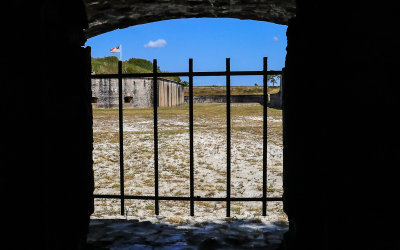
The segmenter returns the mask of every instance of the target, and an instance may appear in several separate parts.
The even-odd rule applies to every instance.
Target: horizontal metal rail
[[[193,199],[195,201],[215,201],[226,202],[226,198],[224,197],[206,197],[194,196]],[[244,202],[249,201],[263,201],[264,197],[230,197],[230,201],[240,201]],[[160,200],[165,200],[186,201],[190,201],[192,197],[183,197],[163,196],[158,196],[157,199]],[[142,196],[124,195],[124,199],[150,200],[156,200],[156,196]],[[99,199],[103,198],[116,199],[122,199],[121,195],[96,194],[95,193],[94,197]],[[283,197],[267,197],[266,200],[269,201],[283,201]]]
[[[213,72],[191,72],[193,73],[187,72],[159,72],[155,74],[159,77],[178,76],[226,76],[228,72],[224,71],[215,71]],[[230,70],[229,75],[233,76],[258,75],[281,75],[283,71],[267,71],[269,72],[261,71],[231,71]],[[154,73],[125,73],[124,72],[123,77],[127,78],[132,77],[147,77],[151,78],[154,77]],[[90,76],[93,79],[114,78],[118,78],[119,74],[94,74]]]

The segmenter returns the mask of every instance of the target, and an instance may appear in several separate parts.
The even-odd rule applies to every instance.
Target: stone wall
[[[231,98],[231,103],[258,103],[263,104],[263,95],[232,95]],[[210,95],[208,96],[194,96],[192,101],[196,104],[197,103],[226,103],[226,96],[224,95]],[[281,92],[279,92],[275,94],[268,94],[268,107],[280,109],[282,108],[282,97]],[[189,103],[189,97],[185,95],[184,103],[187,104]]]
[[[184,85],[181,84],[167,79],[163,79],[159,81],[158,88],[158,93],[159,97],[158,102],[158,106],[163,107],[169,107],[182,105],[184,102]]]
[[[271,22],[286,25],[289,19],[295,16],[295,0],[250,0],[246,1],[232,0],[228,1],[224,0],[192,0],[188,1],[176,0],[153,1],[143,0],[128,1],[124,0],[85,0],[88,16],[89,26],[86,30],[87,37],[91,37],[117,29],[139,24],[171,19],[182,18],[210,17],[214,18],[218,17],[227,18],[250,19]]]
[[[268,103],[270,107],[280,109],[282,108],[282,97],[281,92],[279,92],[275,94],[270,94],[268,95],[269,97]]]
[[[2,167],[1,182],[4,188],[2,226],[5,230],[2,236],[8,242],[1,248],[36,249],[84,249],[90,214],[94,211],[93,200],[94,186],[92,164],[92,120],[90,79],[91,65],[91,55],[90,48],[83,48],[86,40],[82,30],[88,26],[84,6],[81,1],[5,1],[5,7],[11,15],[5,27],[3,38],[18,49],[4,51],[4,60],[8,62],[5,66],[2,93],[7,93],[1,99],[5,133],[1,141],[0,166]],[[30,61],[29,66],[21,70],[21,61],[26,59]],[[27,216],[14,216],[23,214]]]
[[[123,88],[122,90],[123,94],[123,104],[125,108],[144,108],[153,106],[153,82],[152,78],[123,78],[122,84]],[[92,104],[93,108],[118,108],[118,79],[114,78],[115,79],[92,79]],[[177,106],[183,104],[184,100],[184,86],[177,82],[167,79],[162,79],[158,79],[158,106],[165,107]]]
[[[284,77],[283,98],[283,121],[284,155],[283,159],[284,209],[289,218],[290,231],[285,238],[286,249],[399,249],[398,232],[400,227],[398,198],[399,178],[395,171],[400,164],[400,123],[398,116],[400,105],[398,77],[399,59],[397,27],[398,12],[389,6],[389,1],[370,2],[366,1],[343,1],[298,0],[296,18],[289,22],[287,33],[288,43]],[[345,86],[345,94],[340,94],[339,87]]]
[[[231,103],[258,103],[262,104],[263,102],[263,95],[232,95],[231,98]],[[226,103],[226,96],[224,95],[208,95],[206,96],[194,96],[193,99],[193,103]],[[185,95],[185,99],[184,103],[187,104],[189,103],[189,97]]]

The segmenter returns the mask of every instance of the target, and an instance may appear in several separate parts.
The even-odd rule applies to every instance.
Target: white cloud
[[[162,48],[166,46],[167,44],[166,40],[162,39],[159,39],[155,41],[151,41],[151,40],[146,44],[143,46],[146,48]]]
[[[274,36],[273,39],[273,41],[277,42],[278,40],[279,42],[279,38],[276,36]]]

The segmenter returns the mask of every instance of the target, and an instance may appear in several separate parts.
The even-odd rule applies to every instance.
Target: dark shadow
[[[99,219],[91,220],[87,243],[88,243],[88,249],[112,249],[116,248],[121,249],[205,249],[209,250],[214,249],[265,249],[269,250],[278,249],[284,233],[288,230],[288,226],[286,222],[274,222],[270,224],[265,224],[256,220],[248,220],[230,219],[228,218],[219,222],[186,223],[173,225],[156,222],[132,220]]]
[[[133,103],[133,97],[131,96],[125,96],[124,99],[124,103]]]

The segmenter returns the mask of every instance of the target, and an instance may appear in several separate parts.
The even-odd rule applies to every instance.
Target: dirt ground
[[[226,104],[194,104],[194,196],[209,197],[226,197]],[[255,103],[246,104],[232,104],[231,161],[231,197],[262,197],[262,105]],[[188,104],[177,107],[169,108],[159,108],[158,114],[159,142],[159,196],[189,196],[189,129]],[[154,165],[153,120],[152,108],[143,109],[124,109],[124,155],[125,195],[154,195]],[[195,217],[189,216],[189,201],[160,201],[160,216],[154,216],[154,201],[126,200],[126,216],[120,216],[120,200],[106,199],[95,199],[95,211],[91,219],[114,219],[123,218],[143,220],[161,220],[166,223],[182,223],[190,221],[201,222],[225,218],[226,202],[195,202]],[[95,109],[93,130],[94,134],[94,153],[95,194],[119,194],[119,155],[118,110]],[[267,148],[268,154],[267,197],[282,197],[282,114],[280,110],[268,108],[268,143]],[[267,202],[267,217],[261,216],[262,209],[261,202],[231,202],[231,217],[239,219],[253,219],[261,221],[287,222],[287,219],[282,209],[282,202]]]

